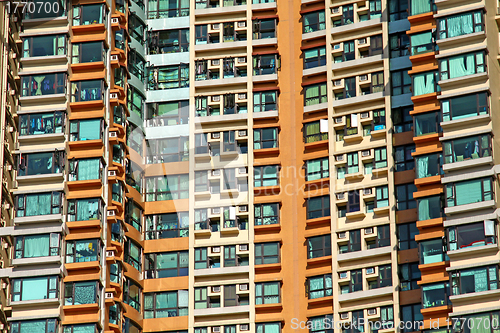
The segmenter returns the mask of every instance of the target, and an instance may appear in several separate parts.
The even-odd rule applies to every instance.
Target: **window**
[[[369,3],[369,18],[371,19],[380,18],[381,16],[381,0],[370,0]]]
[[[411,55],[417,55],[426,53],[434,51],[433,33],[430,31],[421,33],[415,34],[410,35]]]
[[[63,164],[64,156],[64,151],[57,151],[53,152],[36,153],[24,154],[20,154],[18,176],[29,176],[62,173]]]
[[[307,207],[307,219],[312,219],[330,216],[330,195],[325,195],[327,196],[323,196],[308,198],[306,199]]]
[[[104,4],[91,4],[87,5],[79,5],[73,6],[73,26],[87,25],[96,24],[104,24],[104,20],[106,12]]]
[[[149,50],[149,54],[163,54],[185,52],[189,52],[189,29],[174,29],[176,30],[171,30],[155,31],[150,34],[148,41]]]
[[[131,320],[129,318],[125,317],[124,316],[124,320],[122,328],[123,333],[139,333],[141,332],[141,328]],[[178,331],[176,332],[170,332],[173,333],[187,333],[187,331]],[[134,0],[131,1],[135,2]],[[91,333],[93,332],[88,332]]]
[[[54,299],[58,298],[59,284],[59,276],[42,276],[40,277],[36,277],[12,279],[11,296],[13,301],[24,301],[35,300]]]
[[[310,143],[319,141],[328,140],[328,131],[324,132],[324,130],[320,124],[320,121],[314,121],[316,122],[312,122],[304,124],[304,135],[305,143]]]
[[[350,275],[349,283],[345,285],[340,285],[340,290],[341,294],[351,293],[353,292],[362,291],[363,289],[363,285],[362,270],[360,269],[358,270],[351,270],[349,275]]]
[[[367,249],[371,249],[388,246],[390,245],[390,226],[388,225],[384,225],[382,226],[378,226],[376,227],[377,233],[377,237],[373,240],[368,240],[366,241],[367,245]]]
[[[145,235],[147,240],[156,239],[162,239],[182,237],[188,237],[189,233],[189,218],[187,212],[179,212],[175,213],[152,215],[146,215],[146,228]]]
[[[486,71],[485,55],[484,52],[474,52],[447,58],[440,61],[440,79],[443,80],[451,79],[461,77],[478,73],[482,73]]]
[[[356,77],[346,78],[344,80],[344,91],[338,94],[335,94],[335,100],[338,100],[347,98],[356,97],[357,93],[356,86],[356,80]]]
[[[71,60],[73,64],[81,63],[100,62],[104,62],[106,58],[106,48],[102,42],[87,42],[83,43],[72,43],[72,54]]]
[[[126,142],[129,148],[133,150],[141,156],[142,156],[143,150],[143,144],[144,136],[143,130],[136,126],[132,123],[127,124],[127,140]]]
[[[436,112],[428,112],[420,114],[414,116],[414,120],[415,124],[414,129],[414,136],[419,137],[417,136],[422,136],[431,134],[440,133],[441,129],[439,122],[439,114]]]
[[[500,319],[500,313],[497,311],[488,312],[478,313],[471,315],[464,316],[458,317],[454,317],[455,324],[452,332],[456,333],[460,332],[469,333],[473,333],[479,331],[479,330],[485,333],[492,333],[497,331],[499,327],[498,323]],[[482,325],[476,329],[475,323],[481,323],[491,323],[490,325],[486,325],[484,329]],[[463,322],[463,328],[461,328],[462,324]]]
[[[237,188],[237,183],[235,169],[223,169],[223,177],[224,175],[223,182],[223,189],[226,190],[236,190]]]
[[[94,261],[98,261],[100,257],[100,250],[101,244],[98,239],[92,239],[90,240],[86,240],[66,241],[66,263],[90,262]]]
[[[408,74],[408,70],[405,70],[401,71],[395,71],[391,72],[391,77],[392,95],[396,96],[397,95],[406,94],[411,92],[411,78]]]
[[[393,122],[394,128],[394,132],[397,133],[401,133],[405,132],[410,131],[413,129],[413,120],[412,116],[410,116],[409,112],[413,110],[413,107],[409,106],[411,107],[403,107],[395,109],[392,109]]]
[[[236,131],[224,131],[223,134],[223,152],[232,152],[237,151],[237,142],[235,141],[235,137]]]
[[[326,256],[331,256],[331,235],[329,234],[325,235],[307,238],[307,248],[308,254],[307,258],[310,259]]]
[[[363,311],[364,310],[360,310],[356,311],[351,311],[352,320],[345,325],[349,328],[344,328],[342,329],[342,333],[360,333],[365,332],[365,327],[364,329],[365,323]],[[357,324],[360,323],[360,325]]]
[[[210,146],[207,140],[207,133],[202,133],[204,134],[196,134],[195,137],[195,154],[208,154],[209,150],[210,150]]]
[[[444,158],[444,163],[462,162],[468,160],[491,156],[492,147],[491,146],[491,137],[488,133],[484,135],[475,136],[446,141],[443,142]]]
[[[60,94],[64,94],[66,90],[66,73],[56,73],[54,74],[34,75],[22,76],[21,80],[22,84],[22,88],[21,97],[29,97],[47,95]]]
[[[315,299],[334,295],[333,294],[332,287],[332,274],[326,274],[319,276],[311,277],[307,278],[307,282],[308,296],[309,299]]]
[[[421,274],[418,268],[418,263],[410,263],[406,264],[399,265],[399,275],[400,281],[401,291],[406,291],[419,289],[418,281],[421,279]]]
[[[411,170],[415,168],[415,163],[413,158],[412,153],[415,152],[415,145],[408,145],[404,146],[399,146],[395,148],[395,156],[394,154],[396,168],[396,172],[400,171],[404,171]]]
[[[425,197],[421,199],[417,200],[418,218],[419,221],[427,220],[436,218],[440,218],[442,215],[442,200],[440,196],[433,196],[429,197]]]
[[[145,77],[144,72],[145,74],[145,64],[146,62],[140,54],[133,49],[131,49],[128,54],[127,58],[128,62],[128,69],[131,74],[135,76],[142,82],[144,81]]]
[[[255,302],[256,305],[265,304],[273,304],[281,302],[280,297],[280,282],[267,282],[265,283],[256,283],[255,286],[256,299]]]
[[[61,214],[62,196],[63,194],[60,192],[45,192],[47,193],[27,194],[21,194],[16,196],[16,217],[40,216],[54,214]]]
[[[228,307],[240,305],[239,302],[240,295],[236,295],[236,285],[225,285],[223,286],[224,292],[224,307]]]
[[[278,95],[277,91],[266,91],[264,92],[254,92],[253,94],[254,112],[258,112],[273,111],[278,109],[277,102],[277,95]]]
[[[352,4],[350,5],[346,5],[342,6],[342,16],[340,20],[336,20],[332,22],[334,28],[335,27],[341,26],[344,25],[353,24],[354,22],[354,13],[353,6]]]
[[[354,152],[356,153],[348,153],[347,156],[347,174],[351,174],[359,172],[358,156],[358,152]]]
[[[349,191],[347,192],[348,194],[347,211],[345,212],[349,213],[354,212],[358,212],[360,209],[360,203],[359,194],[359,190],[355,190],[353,191]]]
[[[384,77],[383,72],[377,72],[371,74],[371,82],[370,93],[372,93],[383,92],[385,84],[384,83]]]
[[[389,205],[388,191],[388,187],[386,186],[378,186],[380,187],[376,187],[376,198],[375,205],[376,203],[376,208],[385,207]]]
[[[413,96],[417,96],[427,94],[433,93],[440,90],[435,79],[436,72],[423,72],[425,73],[412,74]]]
[[[255,244],[255,265],[270,264],[280,263],[280,243],[276,242],[270,242],[268,243],[260,243]]]
[[[161,318],[183,316],[187,316],[188,312],[189,294],[187,290],[174,291],[157,293],[144,293],[144,319],[157,318]]]
[[[202,309],[214,307],[220,307],[220,299],[218,303],[219,304],[210,304],[211,297],[207,297],[207,287],[202,287],[200,288],[195,288],[194,292],[195,294],[195,301],[194,308],[197,309]]]
[[[71,102],[84,102],[98,100],[103,100],[104,84],[102,80],[88,80],[84,81],[71,81]]]
[[[416,208],[416,202],[413,198],[413,193],[417,190],[415,185],[412,183],[409,184],[399,185],[396,186],[396,209],[399,210],[413,209]]]
[[[421,307],[422,309],[421,303],[417,304],[401,306],[400,310],[401,320],[403,322],[408,323],[408,325],[404,325],[404,327],[401,331],[406,333],[411,332],[420,331],[423,327],[423,316],[421,313]]]
[[[418,228],[416,226],[416,222],[412,222],[414,223],[401,224],[397,226],[398,238],[398,246],[400,251],[410,249],[417,248],[417,244],[415,240],[415,235],[419,234]]]
[[[428,240],[419,242],[420,264],[427,264],[436,263],[444,261],[443,241],[440,237],[439,239]]]
[[[59,251],[60,241],[60,234],[56,233],[51,233],[49,234],[42,234],[32,235],[16,236],[14,241],[15,245],[15,259],[41,257],[56,256],[60,255],[60,249]]]
[[[186,174],[182,175],[171,175],[156,177],[146,177],[146,202],[157,201],[172,200],[183,199],[187,199],[189,194],[189,175]]]
[[[389,19],[391,22],[394,21],[406,19],[408,16],[408,1],[402,0],[390,0],[389,3]]]
[[[50,5],[50,10],[47,6],[48,11],[43,10],[46,8],[39,7],[42,9],[39,11],[34,9],[33,12],[27,10],[24,12],[25,18],[23,19],[45,19],[66,16],[66,1],[56,0],[50,0],[46,2]]]
[[[435,284],[430,284],[422,285],[422,299],[423,309],[438,306],[443,306],[449,303],[448,297],[449,283],[437,283]]]
[[[349,231],[349,237],[348,244],[344,245],[339,245],[339,254],[351,252],[361,251],[361,230],[357,229],[359,230],[353,230]]]
[[[374,151],[374,169],[378,169],[387,167],[387,153],[386,148],[375,148]]]
[[[137,15],[131,13],[129,16],[128,21],[129,26],[128,27],[128,31],[131,37],[133,38],[142,45],[144,46],[145,39],[144,32],[145,28],[145,24],[141,21]],[[143,1],[139,0],[140,1],[132,1],[136,4],[140,6],[138,7],[144,7],[144,5]]]
[[[263,333],[280,333],[281,331],[281,323],[277,322],[268,322],[264,323],[256,323],[256,332]]]
[[[95,304],[93,303],[99,304],[99,300],[100,288],[98,281],[84,281],[86,282],[81,282],[65,283],[65,301],[64,305],[72,305]]]
[[[332,315],[325,315],[323,316],[312,317],[307,320],[307,327],[310,327],[309,332],[312,333],[332,333],[334,332],[333,327],[334,324]]]
[[[189,16],[189,1],[183,0],[175,0],[171,1],[163,0],[154,0],[148,2],[148,19],[159,19],[177,17],[184,17]]]
[[[319,48],[315,48],[304,50],[304,69],[307,69],[326,65],[326,48],[324,47],[317,47]]]
[[[119,325],[121,320],[121,305],[118,303],[114,305],[110,305],[108,315],[110,324]]]
[[[492,220],[486,220],[482,222],[453,226],[448,228],[448,250],[452,251],[470,247],[481,246],[492,244],[496,244],[496,223]]]
[[[167,163],[183,161],[188,161],[189,157],[189,137],[175,137],[173,138],[147,140],[148,154],[146,157],[147,164],[163,163]]]
[[[189,255],[188,251],[181,251],[179,252],[153,253],[145,253],[145,275],[147,279],[187,276],[188,274]]]
[[[207,256],[207,248],[196,248],[195,251],[195,269],[203,269],[208,268],[209,260]]]
[[[47,35],[45,36],[37,36],[27,37],[23,39],[23,57],[34,57],[55,56],[66,55],[66,35]]]
[[[227,245],[225,246],[224,247],[224,267],[246,266],[248,266],[249,262],[248,261],[248,257],[241,256],[236,254],[236,246],[232,245],[233,246]]]
[[[276,36],[276,19],[256,19],[258,20],[253,20],[253,39],[258,39],[275,38]]]
[[[461,13],[457,15],[448,16],[444,18],[438,20],[438,28],[437,35],[439,39],[451,38],[472,33],[484,31],[483,13],[484,12],[480,10],[478,11]]]
[[[456,271],[451,273],[452,291],[453,295],[481,292],[498,289],[498,266],[488,266],[478,267]]]
[[[142,291],[141,287],[130,279],[127,278],[124,283],[125,285],[124,290],[124,294],[123,298],[125,303],[129,305],[133,308],[139,312],[140,312],[141,302],[141,291]]]
[[[319,104],[328,102],[327,101],[327,87],[326,83],[321,83],[323,84],[312,85],[306,86],[304,89],[304,105],[306,106]]]
[[[408,48],[410,44],[409,38],[407,34],[403,32],[403,33],[394,34],[390,35],[390,57],[393,58],[408,56],[409,54]],[[391,76],[395,73],[401,73],[399,72],[391,72]],[[398,0],[394,0],[390,2],[394,2]],[[393,84],[392,82],[393,86],[394,88],[394,82]],[[410,82],[411,84],[411,79]]]
[[[373,289],[386,287],[388,286],[392,286],[392,270],[391,265],[383,265],[378,267],[378,275],[376,280],[373,280],[368,282],[368,286],[369,290]]]
[[[271,54],[269,55],[257,55],[253,57],[253,75],[259,75],[276,74],[277,68],[279,68],[279,54]]]
[[[69,170],[68,181],[73,181],[94,180],[101,179],[102,175],[102,170],[104,170],[104,166],[101,159],[97,158],[98,159],[77,159],[79,160],[71,159],[69,161]]]
[[[410,2],[410,16],[426,13],[431,12],[433,3],[432,0],[413,0],[411,1]]]
[[[279,185],[279,166],[276,165],[272,166],[268,166],[254,167],[254,187],[258,187],[275,186]]]
[[[491,178],[484,178],[480,179],[476,179],[447,184],[446,185],[446,194],[447,198],[446,203],[446,207],[450,207],[474,203],[491,200],[493,200],[493,186]]]
[[[208,173],[205,169],[204,171],[195,171],[195,192],[201,192],[208,191],[209,187],[208,180]]]
[[[81,221],[96,220],[100,220],[103,208],[103,202],[98,198],[93,198],[89,199],[84,199],[68,200],[68,221]]]
[[[147,122],[148,126],[167,126],[184,124],[188,124],[189,112],[189,101],[177,101],[175,102],[149,103],[147,105],[147,118],[149,121]]]
[[[261,129],[254,129],[254,149],[263,149],[278,148],[278,128],[263,128]]]
[[[103,119],[84,119],[82,120],[76,120],[70,121],[70,141],[77,141],[98,140],[102,140],[103,130]]]
[[[328,157],[324,157],[326,158],[322,158],[313,160],[307,160],[306,163],[306,181],[311,181],[329,177],[329,161]]]
[[[53,333],[57,331],[58,324],[58,320],[54,318],[54,319],[31,320],[27,321],[18,321],[10,322],[10,331],[13,333],[28,333],[32,332],[43,333]],[[66,331],[66,325],[65,328],[64,333],[74,333],[71,331]],[[43,9],[41,13],[44,13]],[[37,12],[35,11],[33,14]]]
[[[97,324],[93,323],[95,324],[85,324],[71,325],[67,325],[63,326],[63,333],[98,333],[99,331],[97,327]],[[48,331],[51,332],[56,332],[54,331]],[[132,331],[129,332],[132,333]]]
[[[279,210],[280,204],[278,203],[270,203],[266,204],[259,204],[254,206],[255,213],[254,214],[254,225],[262,225],[279,224],[279,214],[280,208]]]
[[[159,67],[154,67],[149,69],[148,90],[160,90],[178,88],[182,88],[189,87],[189,66],[186,64],[179,65]]]
[[[322,10],[321,11],[317,11],[309,13],[303,15],[302,19],[303,27],[303,33],[307,33],[326,29],[325,16],[325,12],[326,11]]]
[[[125,244],[125,262],[127,263],[136,269],[140,271],[141,267],[141,257],[142,249],[132,241],[128,239]]]
[[[48,134],[63,133],[65,122],[65,114],[62,112],[53,112],[49,113],[43,113],[29,114],[19,115],[19,136],[28,135],[41,135]]]
[[[460,119],[470,117],[488,114],[489,110],[488,103],[488,93],[484,92],[480,93],[461,96],[453,98],[442,100],[441,104],[441,108],[443,116],[443,121],[448,121]]]

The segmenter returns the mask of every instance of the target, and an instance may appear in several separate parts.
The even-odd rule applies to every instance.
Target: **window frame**
[[[169,251],[171,252],[151,253],[144,253],[144,273],[145,271],[144,279],[157,279],[162,278],[177,277],[188,276],[189,272],[189,251]],[[177,267],[173,268],[158,268],[158,255],[171,255],[176,253],[177,263]],[[181,264],[181,255],[187,256],[187,260],[185,268]],[[175,272],[175,275],[167,274],[170,272]],[[163,271],[167,273],[166,276],[162,274]],[[181,271],[185,270],[185,274]]]
[[[99,304],[100,306],[100,295],[102,287],[101,286],[99,281],[78,281],[76,282],[68,282],[64,283],[64,305],[67,306],[78,305],[80,304],[75,304],[76,296],[76,288],[78,284],[89,284],[89,282],[95,284],[95,289],[96,293],[94,299],[95,302],[89,303],[84,303],[87,304]],[[68,302],[68,299],[71,299],[71,303]]]
[[[319,196],[306,198],[306,206],[307,220],[319,218],[331,217],[331,214],[330,195],[324,195],[323,196]],[[310,204],[311,200],[320,200],[321,202],[321,208],[317,210],[310,210]],[[316,214],[312,215],[312,214],[317,212],[321,212],[319,216],[316,216]]]
[[[254,166],[254,188],[273,186],[280,186],[280,165],[266,165],[264,166]],[[265,177],[270,175],[264,171],[271,169],[272,172],[274,168],[274,172],[271,177]],[[265,182],[271,182],[271,185],[264,185]]]
[[[265,242],[263,243],[256,243],[254,246],[254,251],[255,265],[281,264],[281,243],[279,242]],[[268,246],[276,247],[277,251],[277,255],[265,255],[265,247]],[[265,263],[266,259],[267,258],[271,258],[273,259],[273,263]],[[260,248],[261,255],[257,257],[257,248]],[[277,258],[275,263],[273,258]]]
[[[456,78],[460,78],[481,73],[487,73],[488,68],[487,67],[487,54],[483,51],[478,51],[474,52],[469,52],[449,57],[443,59],[439,61],[439,76],[440,80],[447,80]],[[450,59],[451,59],[473,55],[474,62],[474,66],[475,70],[474,73],[456,77],[452,78],[450,76]],[[482,55],[483,60],[483,64],[478,64],[478,55]],[[446,64],[446,69],[443,70],[443,64]],[[482,67],[482,71],[478,70]]]
[[[265,282],[255,283],[255,304],[257,305],[272,304],[280,304],[281,302],[281,282],[277,281],[274,281],[270,282]],[[269,295],[269,294],[265,295],[265,287],[271,285],[278,285],[278,293]],[[270,303],[266,302],[266,297],[273,297],[273,298],[277,297],[279,301],[272,303]],[[261,287],[261,294],[259,297],[257,289]]]
[[[496,185],[495,180],[491,177],[483,177],[481,178],[470,179],[462,182],[467,182],[478,180],[481,181],[481,202],[489,201],[485,199],[489,193],[491,201],[495,199],[495,192],[494,190]],[[447,183],[445,187],[446,195],[445,206],[446,208],[453,207],[458,207],[462,205],[457,205],[457,201],[456,184],[461,182],[453,182],[451,183]],[[486,180],[490,182],[490,190],[485,192],[485,184]],[[450,199],[453,199],[453,205],[449,206]],[[451,190],[451,196],[447,193],[450,188]],[[471,203],[466,203],[469,204]],[[467,204],[462,204],[465,205]]]
[[[492,156],[492,137],[490,133],[485,133],[487,134],[482,134],[470,136],[462,137],[450,140],[442,141],[443,149],[443,154],[444,164],[454,163],[458,161],[456,161],[455,146],[454,148],[456,142],[461,140],[468,139],[476,139],[479,144],[478,158],[487,157]],[[488,143],[488,147],[486,148],[481,147],[483,137],[486,137]],[[451,154],[447,154],[447,150],[446,148],[448,144],[450,148]],[[451,162],[446,162],[448,157],[451,159]],[[475,158],[470,157],[471,161]],[[487,153],[487,155],[483,154]]]
[[[23,281],[33,279],[40,278],[36,276],[34,277],[27,277],[15,278],[11,280],[11,293],[10,298],[11,302],[22,301],[26,301],[22,299],[23,287]],[[58,299],[60,292],[60,277],[57,275],[50,275],[46,276],[41,276],[47,279],[46,299]],[[50,288],[51,281],[55,280],[55,289]],[[15,284],[19,283],[19,291],[16,291]],[[51,292],[56,297],[50,298]]]
[[[457,13],[459,14],[446,16],[437,20],[436,25],[437,29],[436,34],[437,39],[441,40],[448,38],[448,19],[455,17],[464,15],[466,13]],[[471,14],[472,18],[473,33],[478,31],[476,31],[477,26],[480,26],[480,32],[485,31],[484,14],[484,10],[476,10],[471,12],[466,12]],[[481,22],[476,22],[476,13],[481,13]],[[468,34],[462,34],[461,37]]]
[[[307,246],[307,259],[313,259],[323,257],[327,257],[332,255],[332,246],[331,237],[330,233],[325,235],[321,235],[317,236],[309,237],[306,238]],[[313,244],[310,242],[317,239],[321,239],[322,244],[320,248],[316,248],[316,249],[311,246]],[[315,254],[315,252],[319,252],[319,255]]]
[[[180,307],[179,302],[180,304],[180,295],[179,291],[188,291],[181,289],[180,290],[170,291],[152,292],[144,293],[144,298],[148,297],[152,297],[152,303],[151,301],[152,307],[150,308],[145,308],[148,302],[144,301],[144,319],[157,319],[159,318],[187,316],[187,314],[189,307]],[[157,297],[162,294],[166,294],[169,295],[176,294],[176,307],[170,308],[157,308],[158,302]],[[168,311],[168,316],[162,316],[158,317],[157,312],[164,312]],[[152,316],[150,317],[146,315],[146,311],[148,313],[152,313]],[[181,312],[185,311],[185,315],[181,315]],[[175,315],[171,315],[173,311],[175,311]]]
[[[54,92],[49,94],[39,94],[41,95],[32,94],[34,89],[29,87],[33,87],[33,83],[34,84],[38,85],[34,78],[42,76],[43,75],[27,75],[21,77],[21,97],[49,96],[59,94],[66,94],[67,90],[67,73],[63,72],[55,72],[48,75],[54,75],[54,81],[53,85],[54,89]],[[59,79],[60,81],[62,76],[62,85],[58,83]],[[48,76],[46,75],[43,77],[45,78]],[[38,89],[34,92],[36,93]]]

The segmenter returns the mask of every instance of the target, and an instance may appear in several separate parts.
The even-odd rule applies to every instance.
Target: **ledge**
[[[64,179],[64,174],[62,173],[53,173],[49,174],[32,175],[24,176],[19,176],[15,179],[17,180],[19,184],[33,183],[34,182],[38,183],[42,181],[45,182],[58,182],[56,181],[62,182]]]
[[[62,264],[62,258],[59,254],[58,256],[48,256],[40,257],[26,258],[12,259],[12,266],[16,267],[20,266],[29,265],[35,265],[52,264],[56,263],[58,264]]]
[[[487,244],[489,245],[479,246],[469,247],[456,250],[448,251],[447,250],[447,255],[451,258],[471,256],[476,257],[476,254],[493,253],[498,252],[499,250],[498,244]]]
[[[309,226],[324,224],[328,223],[329,225],[331,222],[331,216],[324,216],[326,217],[321,217],[313,219],[307,219],[306,221],[306,225]]]
[[[53,133],[49,134],[27,135],[18,136],[18,141],[21,142],[25,143],[33,141],[36,144],[46,141],[51,142],[51,141],[55,142],[64,141],[65,139],[65,134],[63,133]]]
[[[327,70],[327,66],[325,65],[323,66],[319,66],[311,68],[305,69],[303,69],[303,77],[316,75],[323,73],[325,73]]]
[[[371,298],[378,297],[385,295],[392,294],[395,287],[391,286],[386,287],[378,288],[377,288],[369,290],[361,291],[345,294],[339,294],[338,299],[339,302],[358,301]]]
[[[253,119],[257,119],[272,118],[278,118],[278,110],[273,110],[273,111],[255,112],[252,113],[252,115]]]
[[[281,225],[278,223],[274,223],[276,224],[258,225],[254,225],[254,231],[256,234],[261,233],[266,233],[267,231],[278,232],[281,230]]]
[[[281,303],[274,303],[272,304],[256,304],[255,307],[255,311],[258,313],[274,311],[281,311],[283,307]]]
[[[273,38],[256,39],[252,39],[252,46],[265,46],[276,45],[277,43],[277,38],[275,37]]]
[[[248,77],[238,77],[234,78],[227,78],[207,80],[195,81],[194,86],[195,84],[195,88],[204,88],[208,87],[211,88],[216,86],[220,86],[242,84],[246,84],[248,80]]]
[[[349,253],[338,254],[337,257],[337,261],[339,262],[359,259],[369,257],[371,257],[383,255],[390,254],[392,250],[390,245],[385,247],[382,247],[368,250],[351,252]]]
[[[326,30],[319,30],[317,31],[305,33],[302,34],[302,40],[305,41],[311,39],[319,38],[322,37],[326,36]]]
[[[492,165],[494,164],[492,156],[491,156],[486,157],[473,159],[457,162],[445,164],[444,163],[442,167],[444,172],[448,172],[463,169],[467,169],[483,165]]]
[[[250,306],[248,305],[242,305],[244,306],[239,305],[241,306],[223,307],[214,308],[200,309],[195,309],[193,313],[195,317],[208,316],[221,316],[241,313],[245,313],[250,312]]]
[[[480,115],[463,118],[444,122],[440,122],[440,125],[443,129],[448,128],[464,126],[466,128],[471,128],[469,127],[476,125],[476,127],[478,123],[487,123],[491,121],[491,118],[489,114],[484,114],[486,115]]]
[[[257,82],[276,81],[278,81],[278,75],[276,72],[275,74],[259,75],[254,75],[252,76],[252,80],[254,83]]]
[[[333,107],[344,107],[349,106],[353,104],[359,104],[373,102],[377,100],[385,99],[384,98],[384,92],[376,92],[378,93],[373,93],[365,95],[357,96],[355,97],[342,99],[333,101]]]
[[[246,48],[247,44],[247,41],[235,41],[231,42],[226,42],[207,44],[199,44],[194,46],[195,52],[210,51],[208,52],[215,51],[223,51],[236,48]],[[246,6],[242,6],[245,7],[246,9]]]
[[[256,11],[263,10],[273,9],[277,8],[277,6],[276,2],[271,2],[267,3],[251,4],[252,11]]]
[[[307,259],[307,266],[310,266],[324,264],[330,264],[331,266],[332,260],[332,255],[328,255],[330,256],[324,256],[316,258],[313,258]]]
[[[9,301],[9,305],[13,307],[32,307],[36,306],[40,307],[46,305],[55,305],[59,306],[60,302],[59,298],[54,298],[56,299],[43,299],[39,300],[19,301]],[[37,308],[37,310],[39,309],[41,308]]]
[[[459,77],[445,80],[441,80],[436,83],[442,88],[442,90],[447,86],[452,86],[463,82],[467,86],[474,84],[474,81],[478,81],[482,79],[486,80],[488,79],[488,75],[487,71],[482,73],[478,73]]]
[[[328,102],[324,102],[326,103],[313,104],[313,105],[304,106],[304,113],[314,112],[318,111],[327,110],[328,108]]]
[[[458,295],[450,296],[449,299],[454,303],[461,303],[471,301],[475,304],[479,304],[477,302],[481,299],[494,298],[498,299],[500,295],[500,289],[495,289],[497,290],[489,290],[480,292],[470,293]]]
[[[237,266],[235,267],[228,267],[212,268],[200,269],[194,270],[194,276],[206,276],[227,275],[236,274],[249,273],[249,266]]]
[[[206,16],[215,15],[219,16],[221,15],[232,14],[240,12],[245,12],[248,6],[244,5],[239,5],[237,6],[233,6],[221,7],[211,8],[195,9],[194,12],[195,16]]]
[[[345,34],[348,32],[356,30],[356,31],[373,27],[382,24],[382,17],[370,20],[351,24],[337,27],[333,27],[330,32],[332,35],[335,34]]]
[[[317,306],[324,304],[331,303],[333,303],[333,294],[332,296],[328,296],[314,299],[308,299],[308,307]]]
[[[14,220],[14,225],[25,224],[35,223],[56,222],[62,222],[63,218],[62,214],[52,214],[48,215],[43,215],[24,217],[15,217]]]
[[[281,263],[279,262],[280,263],[265,264],[255,265],[254,267],[255,271],[264,271],[277,270],[281,270]]]
[[[494,208],[496,205],[495,200],[487,200],[489,201],[485,201],[473,203],[462,205],[451,207],[446,207],[444,210],[445,214],[451,214],[449,215],[467,212],[488,208]]]

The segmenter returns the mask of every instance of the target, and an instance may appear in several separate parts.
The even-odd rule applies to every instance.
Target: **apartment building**
[[[500,324],[496,195],[498,191],[495,132],[499,74],[498,4],[492,1],[400,0],[333,1],[205,0],[51,0],[38,12],[28,3],[14,14],[7,3],[2,3],[1,106],[2,213],[0,277],[2,281],[0,330],[13,332],[68,333],[199,333],[360,332],[472,331],[491,332]],[[453,320],[468,319],[472,326],[453,326]],[[476,329],[479,319],[490,324]]]

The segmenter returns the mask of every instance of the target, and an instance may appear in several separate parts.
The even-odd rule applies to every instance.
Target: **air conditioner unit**
[[[335,85],[333,86],[341,86],[342,82],[341,80],[334,80],[333,84]]]
[[[375,315],[377,314],[377,310],[376,308],[372,308],[367,310],[368,315]]]
[[[241,212],[247,212],[248,210],[248,206],[246,205],[242,206],[238,206],[238,211]]]
[[[211,101],[214,102],[219,102],[220,100],[220,95],[215,95],[211,97]]]
[[[211,138],[214,139],[220,139],[220,132],[215,132],[211,133]]]
[[[2,289],[6,289],[8,285],[7,283],[3,282],[2,285]]]
[[[218,247],[212,247],[211,250],[212,253],[220,253],[221,251],[220,246],[216,246]]]
[[[14,96],[15,94],[16,96],[16,91],[14,90],[10,90],[10,95]]]
[[[118,55],[111,55],[111,61],[118,61]]]
[[[338,234],[338,238],[341,239],[345,239],[347,237],[347,233],[345,232],[339,232]]]
[[[109,170],[108,173],[108,177],[115,177],[116,175],[116,171],[114,170]]]
[[[212,286],[212,292],[215,293],[219,293],[221,291],[221,287],[219,286]]]
[[[246,167],[241,167],[239,168],[238,169],[238,173],[241,174],[247,174],[247,170]]]
[[[115,254],[114,250],[106,250],[106,257],[114,257],[115,255]]]
[[[3,209],[8,210],[12,207],[11,206],[9,203],[5,203],[2,205]]]
[[[212,66],[216,66],[220,65],[220,59],[215,59],[211,60],[211,62]]]
[[[335,161],[343,161],[344,157],[344,155],[335,155]]]
[[[240,324],[240,331],[248,331],[249,329],[249,324]]]
[[[238,98],[239,100],[243,100],[247,99],[247,94],[245,93],[240,93],[239,95],[238,93]]]
[[[371,155],[371,151],[369,150],[364,150],[361,152],[361,156],[364,157],[366,157]]]
[[[339,274],[339,278],[342,279],[346,279],[347,277],[347,272],[340,272]]]
[[[242,27],[246,27],[246,21],[239,21],[241,22],[237,22],[237,27],[242,28]]]
[[[6,130],[10,133],[13,133],[14,131],[14,127],[8,126]]]
[[[372,189],[370,188],[366,188],[364,189],[363,190],[363,195],[371,195],[372,193]]]
[[[212,176],[220,176],[220,169],[215,169],[217,170],[212,170],[211,173]]]
[[[334,50],[336,50],[340,49],[341,45],[339,44],[335,44],[333,47]]]
[[[246,63],[246,57],[238,57],[237,60],[238,63]]]
[[[240,284],[239,286],[239,290],[242,291],[246,291],[248,290],[248,286],[250,285],[247,284]]]
[[[109,217],[116,216],[116,214],[115,210],[108,210],[107,212],[107,216]]]
[[[8,171],[12,171],[12,165],[9,164],[5,166],[5,170]]]
[[[109,132],[109,137],[112,138],[116,138],[117,137],[117,133],[113,131],[114,132]]]
[[[113,298],[113,293],[111,292],[106,292],[105,294],[105,298],[108,299],[113,299],[114,297]]]
[[[374,230],[373,231],[373,227],[368,227],[370,228],[365,228],[364,231],[365,235],[373,234]]]
[[[341,313],[340,315],[340,319],[347,319],[349,318],[349,314],[347,313]]]
[[[336,193],[336,196],[337,200],[343,200],[345,197],[345,193]]]
[[[214,24],[212,24],[212,30],[218,30],[220,28],[220,24],[218,23]]]
[[[373,274],[375,273],[375,269],[372,267],[368,268],[366,268],[366,274]]]
[[[215,327],[212,327],[212,333],[220,333],[221,331],[221,327],[219,326]]]
[[[342,117],[336,117],[335,120],[336,125],[337,124],[342,123],[343,119]]]
[[[369,118],[369,112],[363,112],[362,114],[361,112],[360,118],[363,119]]]
[[[366,38],[362,38],[358,40],[358,44],[361,45],[366,44]]]
[[[333,7],[335,8],[331,8],[332,15],[333,14],[335,14],[340,12],[340,7]]]
[[[9,245],[8,243],[4,243],[4,246],[3,244],[4,249],[8,249]]]
[[[239,246],[239,250],[242,251],[248,251],[248,244],[240,244]]]
[[[111,21],[112,24],[115,24],[119,23],[119,19],[117,18],[112,18]]]
[[[117,99],[118,98],[118,94],[116,93],[110,93],[110,98],[113,99]]]
[[[247,130],[239,130],[238,132],[238,136],[243,137],[247,136]]]
[[[360,75],[359,80],[362,81],[367,81],[368,79],[368,75],[364,74],[365,75]]]
[[[216,208],[212,208],[211,211],[213,215],[220,214],[220,208],[218,207]]]

